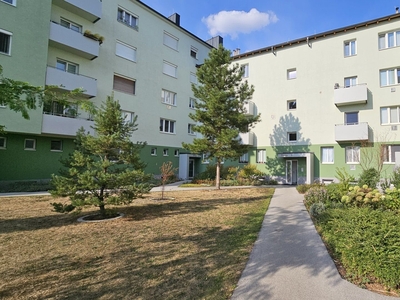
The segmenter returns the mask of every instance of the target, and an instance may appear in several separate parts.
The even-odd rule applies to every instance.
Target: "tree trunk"
[[[217,160],[216,169],[216,180],[215,178],[216,184],[216,188],[219,189],[220,189],[220,167],[221,165],[219,157]]]
[[[99,201],[100,205],[99,203],[100,212],[101,216],[105,217],[106,216],[106,212],[105,208],[104,199],[103,194],[104,196],[104,191],[105,187],[103,185],[100,189]]]

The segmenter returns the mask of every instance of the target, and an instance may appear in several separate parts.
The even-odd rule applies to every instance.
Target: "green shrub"
[[[345,169],[344,167],[342,168],[336,168],[336,177],[339,181],[339,185],[340,183],[342,185],[341,189],[345,191],[349,191],[348,190],[352,184],[352,183],[356,181],[354,176],[349,174]]]
[[[359,186],[367,185],[368,186],[372,188],[376,188],[377,184],[378,183],[380,179],[380,175],[378,171],[374,168],[368,168],[370,169],[363,170],[363,172],[361,174],[358,182]]]
[[[347,277],[353,278],[358,282],[366,282],[373,279],[389,288],[400,290],[400,229],[400,220],[399,215],[394,212],[389,211],[373,210],[369,208],[354,208],[344,209],[330,209],[320,216],[316,221],[324,240],[333,253],[334,257],[342,263],[346,270]]]
[[[265,181],[265,184],[270,185],[278,185],[278,181],[274,179],[267,179],[269,180]]]
[[[13,192],[32,192],[47,191],[52,189],[53,188],[50,181],[48,180],[45,180],[41,181],[27,181],[9,182],[1,183],[0,186],[0,192],[4,193]]]
[[[296,186],[297,191],[301,194],[305,194],[311,187],[311,185],[307,184],[301,184]]]
[[[316,186],[311,188],[305,193],[304,200],[305,205],[308,209],[314,204],[320,202],[324,203],[328,201],[328,196],[327,192],[325,188],[320,186]]]
[[[266,175],[259,170],[258,170],[256,165],[252,164],[248,164],[243,167],[243,168],[239,170],[237,176],[239,177],[237,178],[248,179],[257,179],[262,176]]]
[[[382,197],[382,201],[384,208],[391,210],[400,210],[400,189],[396,188],[391,188],[393,189],[386,189],[385,192],[384,196]]]
[[[390,182],[392,183],[395,188],[400,189],[400,167],[398,167],[394,169]]]
[[[347,194],[348,190],[349,189],[344,189],[344,185],[339,183],[332,183],[328,185],[327,184],[326,188],[328,195],[329,198],[331,202],[341,202],[342,197]]]
[[[367,185],[361,187],[357,186],[349,188],[349,192],[344,196],[342,197],[341,202],[349,206],[364,207],[378,208],[382,206],[382,194],[376,189],[369,188]]]
[[[318,203],[313,203],[310,207],[309,211],[311,216],[316,217],[318,217],[325,212],[326,208],[324,203],[320,202],[316,202]]]

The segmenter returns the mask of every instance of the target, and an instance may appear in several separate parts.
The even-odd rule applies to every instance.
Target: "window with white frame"
[[[120,8],[118,8],[117,19],[118,21],[123,23],[126,25],[135,29],[138,29],[138,16],[137,16],[132,13],[127,11],[127,10]]]
[[[166,148],[164,149],[163,150],[163,156],[168,156],[169,154],[169,150],[170,149]]]
[[[114,75],[113,82],[113,90],[119,91],[125,93],[135,95],[136,83],[136,81],[135,80],[124,77],[118,75]]]
[[[64,27],[80,33],[82,32],[82,26],[80,25],[65,19],[61,18],[60,21],[60,25]]]
[[[350,41],[345,41],[344,44],[344,56],[347,57],[356,55],[356,40],[352,40]]]
[[[170,105],[174,105],[175,107],[177,100],[177,94],[173,92],[162,89],[161,94],[161,101],[162,103]]]
[[[176,78],[177,76],[177,66],[166,61],[164,61],[163,64],[163,73],[165,74]]]
[[[127,111],[123,110],[121,110],[121,115],[124,120],[124,122],[129,123],[133,123],[135,116],[134,112]]]
[[[176,121],[169,120],[161,118],[160,121],[160,132],[167,133],[171,133],[171,134],[175,133],[175,127]]]
[[[384,163],[395,163],[396,161],[395,159],[396,153],[400,153],[400,145],[381,145],[381,153],[383,160]]]
[[[288,132],[287,134],[288,142],[296,142],[297,140],[297,132]]]
[[[360,161],[360,147],[356,146],[349,146],[345,148],[346,159],[346,163],[359,163]]]
[[[74,63],[59,59],[57,59],[56,64],[56,68],[59,70],[73,74],[79,74],[79,65]]]
[[[156,156],[157,154],[157,148],[151,148],[151,154],[152,156]]]
[[[167,32],[164,31],[163,40],[163,44],[173,49],[178,51],[178,43],[179,39],[171,34]]]
[[[59,152],[63,150],[63,142],[60,140],[51,140],[50,150],[53,151],[57,151]]]
[[[192,98],[189,98],[189,108],[194,109],[195,109],[195,107],[196,99]]]
[[[202,156],[202,163],[204,164],[208,164],[209,162],[209,153],[203,153]]]
[[[249,161],[249,157],[248,153],[247,153],[243,154],[243,155],[239,157],[239,163],[248,163]]]
[[[179,149],[175,149],[174,152],[174,156],[179,156]]]
[[[265,163],[266,161],[266,150],[257,150],[257,163]]]
[[[287,101],[287,109],[290,110],[296,110],[297,108],[297,104],[296,100],[291,100]]]
[[[0,29],[0,53],[10,55],[11,53],[11,49],[12,33]]]
[[[297,71],[294,67],[293,69],[288,69],[287,72],[287,79],[289,80],[298,78],[297,77]]]
[[[15,6],[16,4],[16,0],[0,0],[0,2],[4,2]]]
[[[359,122],[358,112],[345,112],[344,115],[345,120],[344,121],[345,125],[357,125]]]
[[[24,144],[24,150],[36,150],[36,139],[25,139]]]
[[[324,164],[333,164],[334,162],[334,148],[332,147],[321,147],[321,162]]]
[[[116,55],[134,62],[136,62],[136,55],[137,49],[134,47],[124,43],[117,41],[116,44]]]
[[[243,73],[243,76],[241,77],[245,78],[249,77],[249,65],[247,64],[245,64],[241,66],[241,69]]]
[[[198,49],[192,46],[191,45],[190,56],[192,57],[196,59],[197,59],[197,57]]]
[[[195,133],[193,129],[195,125],[193,124],[188,124],[188,134],[193,135],[195,135]]]
[[[357,84],[357,76],[352,76],[354,77],[348,77],[344,78],[344,87],[346,88],[354,86],[358,85]]]
[[[388,69],[384,70],[380,70],[380,87],[393,85],[400,84],[400,67],[396,68]]]
[[[0,137],[0,149],[6,149],[6,140],[7,142],[6,138],[7,137]]]
[[[400,46],[400,30],[396,30],[398,31],[393,31],[385,33],[379,34],[379,49],[385,49],[389,48],[396,47]]]
[[[198,83],[196,74],[191,72],[190,75],[190,82],[194,84],[197,84]]]
[[[400,106],[394,106],[390,107],[381,107],[380,111],[381,115],[381,125],[398,124],[400,123]]]

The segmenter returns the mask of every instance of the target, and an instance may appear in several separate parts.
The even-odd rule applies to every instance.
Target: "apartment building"
[[[285,184],[310,183],[317,179],[327,183],[335,180],[336,168],[342,168],[357,178],[364,167],[374,165],[370,161],[377,151],[381,154],[383,161],[383,172],[389,174],[395,166],[400,165],[400,14],[397,13],[389,16],[321,33],[242,54],[237,53],[233,58],[245,71],[244,78],[256,87],[249,109],[249,113],[261,113],[261,121],[252,131],[248,140],[252,147],[250,152],[241,157],[240,162],[257,164],[258,168]]]
[[[186,168],[179,173],[186,177],[193,176],[195,164],[201,165],[199,156],[182,153],[182,142],[190,143],[195,135],[191,129],[192,121],[188,115],[195,108],[191,84],[196,82],[196,66],[202,63],[212,48],[223,41],[218,37],[205,42],[180,26],[180,16],[176,13],[168,19],[140,1],[134,0],[103,1],[99,0],[44,0],[38,1],[0,0],[0,63],[3,67],[5,77],[28,82],[33,85],[42,86],[48,85],[57,86],[60,92],[83,88],[83,97],[98,106],[111,94],[120,104],[127,121],[137,116],[138,129],[131,138],[135,141],[146,141],[147,145],[142,152],[142,158],[147,164],[147,172],[159,174],[159,168],[164,161],[172,161],[176,167],[179,163]],[[90,114],[73,106],[66,107],[54,101],[30,112],[30,119],[26,120],[4,106],[0,106],[0,124],[5,125],[7,133],[0,137],[0,181],[15,180],[47,179],[61,167],[60,158],[66,158],[74,147],[73,140],[77,130],[82,126],[91,133],[93,122]]]

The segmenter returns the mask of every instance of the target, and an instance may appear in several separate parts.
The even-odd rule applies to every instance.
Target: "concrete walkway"
[[[339,274],[312,222],[303,204],[303,195],[298,194],[294,187],[277,187],[269,208],[265,216],[262,227],[245,269],[241,276],[237,287],[231,299],[236,300],[277,299],[288,300],[317,300],[344,299],[359,300],[400,299],[393,297],[384,296],[360,288],[342,279]]]

